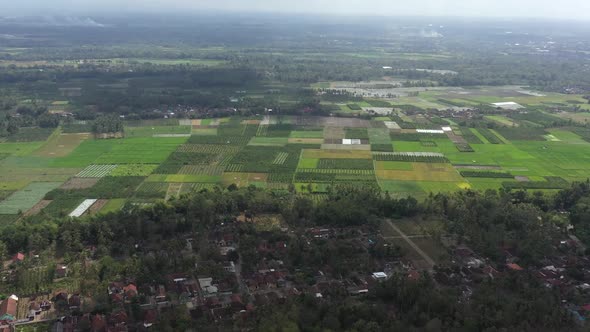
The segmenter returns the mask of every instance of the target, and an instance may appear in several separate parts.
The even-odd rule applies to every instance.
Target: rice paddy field
[[[590,175],[590,131],[582,127],[565,127],[547,128],[540,123],[552,115],[531,113],[527,116],[489,115],[481,119],[481,126],[460,126],[451,120],[452,132],[427,133],[391,124],[396,121],[404,123],[417,119],[398,112],[369,121],[356,118],[271,117],[235,118],[162,122],[144,121],[126,125],[126,138],[98,140],[87,133],[65,133],[59,129],[50,134],[29,132],[30,137],[43,140],[0,143],[0,222],[16,222],[24,214],[69,215],[85,201],[95,202],[84,215],[114,212],[128,204],[153,202],[178,196],[193,191],[236,185],[240,187],[253,186],[275,190],[293,190],[304,195],[313,194],[313,198],[322,197],[333,185],[348,184],[375,187],[396,197],[413,196],[421,200],[431,193],[470,189],[481,190],[504,188],[538,190],[549,192],[562,188],[574,181],[585,181]],[[443,125],[425,115],[418,120],[431,129],[440,130]],[[483,125],[491,122],[496,123],[491,128]]]

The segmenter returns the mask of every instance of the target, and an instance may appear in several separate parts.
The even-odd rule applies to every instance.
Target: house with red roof
[[[13,256],[12,261],[13,263],[17,263],[21,262],[25,259],[25,255],[22,253],[19,252]]]

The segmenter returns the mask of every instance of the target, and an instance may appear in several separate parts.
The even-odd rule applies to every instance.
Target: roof
[[[25,255],[24,254],[19,252],[20,253],[15,254],[13,257],[13,261],[23,261],[25,257]]]
[[[97,314],[92,318],[91,327],[91,331],[96,331],[94,332],[103,331],[106,329],[106,322],[104,318],[104,316]]]
[[[498,107],[508,109],[517,109],[524,108],[523,106],[515,102],[498,102],[496,103],[492,103],[492,105]]]
[[[13,317],[17,316],[16,315],[18,298],[14,295],[13,295],[3,301],[0,305],[0,316],[9,315]]]
[[[524,269],[521,266],[515,263],[510,263],[506,265],[508,266],[507,267],[512,270],[517,271],[521,271]]]

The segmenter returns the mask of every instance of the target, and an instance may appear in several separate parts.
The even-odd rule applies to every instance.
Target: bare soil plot
[[[60,189],[69,190],[82,189],[86,189],[91,187],[95,185],[99,180],[99,178],[82,178],[74,177],[67,181],[61,186],[60,185]]]
[[[349,149],[345,150],[330,150],[324,149],[320,150],[316,149],[305,149],[302,154],[302,158],[309,159],[372,159],[372,155],[370,151],[366,151],[352,150]]]
[[[333,139],[337,140],[341,140],[345,138],[345,132],[344,128],[340,127],[324,127],[324,138],[327,140]]]
[[[23,214],[23,217],[27,217],[31,216],[36,215],[43,209],[49,205],[52,201],[53,200],[41,200],[30,209]]]
[[[353,150],[368,151],[372,150],[370,145],[353,145],[333,144],[322,144],[320,149],[329,150]]]
[[[99,199],[86,211],[85,215],[93,215],[97,213],[107,204],[109,200],[105,199]]]

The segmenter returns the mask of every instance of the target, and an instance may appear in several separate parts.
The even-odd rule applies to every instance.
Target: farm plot
[[[119,165],[108,174],[110,176],[147,176],[151,174],[159,165],[153,164],[122,164],[124,165]]]
[[[221,176],[208,175],[196,174],[198,175],[188,174],[151,174],[146,180],[146,182],[156,182],[179,183],[184,183],[182,182],[191,183],[216,183],[221,182]]]
[[[389,192],[393,197],[400,198],[404,198],[408,196],[419,198],[425,195],[424,191],[422,189],[417,182],[411,181],[406,181],[386,180],[378,179],[378,183],[380,188],[383,192]]]
[[[305,144],[320,145],[324,143],[324,139],[318,138],[288,138],[288,144]]]
[[[302,154],[302,158],[309,159],[371,159],[372,155],[370,151],[356,150],[331,150],[309,149],[304,149]]]
[[[412,170],[375,170],[376,176],[380,180],[418,181],[429,181],[452,182],[466,182],[451,165],[447,163],[421,163],[417,162],[412,164]]]
[[[234,156],[225,171],[260,173],[267,173],[273,171],[293,171],[296,169],[301,149],[299,145],[290,145],[283,148],[273,147],[256,147],[248,146]]]
[[[41,200],[31,208],[24,213],[22,217],[26,217],[36,215],[42,210],[49,205],[52,201],[50,200]]]
[[[202,175],[217,176],[221,176],[224,170],[223,166],[200,165],[186,165],[182,166],[178,172],[178,174],[193,175]]]
[[[251,137],[237,136],[202,136],[194,135],[189,138],[186,145],[208,144],[221,145],[236,146],[247,145]]]
[[[250,185],[254,185],[258,187],[265,187],[269,175],[266,173],[257,173],[227,172],[223,174],[222,182],[224,186],[228,186],[234,184],[240,187],[246,187]]]
[[[76,175],[76,177],[87,178],[100,178],[108,175],[118,166],[116,165],[90,165]]]
[[[123,207],[125,205],[126,201],[125,199],[109,199],[105,205],[98,211],[98,213],[105,214],[107,213],[120,211]]]
[[[496,132],[503,136],[505,138],[509,140],[543,141],[545,140],[544,136],[548,134],[543,128],[537,127],[528,127],[522,126],[518,128],[497,128]]]
[[[494,144],[504,144],[504,142],[493,132],[489,129],[485,128],[478,128],[477,130],[489,143]]]
[[[75,208],[68,216],[70,217],[74,217],[76,218],[82,216],[92,205],[96,203],[97,199],[86,199]]]
[[[324,134],[323,130],[295,130],[290,132],[289,138],[299,138],[318,139],[322,139]]]
[[[343,138],[352,139],[369,139],[369,135],[367,129],[365,128],[346,128],[345,131],[345,137]]]
[[[327,182],[329,183],[342,181],[351,182],[375,182],[375,172],[372,170],[361,170],[339,169],[298,169],[294,177],[294,182]]]
[[[4,163],[0,165],[0,190],[17,190],[23,188],[31,182],[58,182],[62,183],[80,171],[80,169],[58,168],[33,168],[27,167],[28,165],[19,166],[19,163],[13,164],[8,164]]]
[[[335,139],[340,140],[345,138],[345,133],[344,128],[340,127],[325,127],[324,130],[323,135],[325,139]]]
[[[193,127],[190,134],[193,135],[200,136],[198,135],[207,136],[213,136],[218,134],[218,129],[216,128],[197,128]]]
[[[375,161],[375,170],[398,170],[409,171],[413,170],[413,164],[410,162],[387,161]]]
[[[183,166],[190,165],[207,165],[214,164],[218,159],[218,155],[210,153],[196,153],[174,152],[169,156],[167,160],[160,165],[154,172],[158,174],[173,174],[178,173]]]
[[[466,127],[461,127],[460,131],[463,138],[467,143],[472,144],[483,144],[483,141],[472,131],[475,129],[471,129]]]
[[[53,190],[45,195],[45,199],[50,199],[56,201],[69,198],[82,198],[91,197],[99,199],[122,198],[131,197],[135,191],[135,190],[143,181],[146,177],[126,176],[121,176],[115,177],[107,176],[102,178],[91,188],[76,190],[67,190],[59,189]]]
[[[34,151],[40,148],[45,142],[24,142],[14,143],[2,142],[0,145],[0,153],[4,155],[6,154],[16,156],[25,156],[30,154]]]
[[[102,155],[110,151],[115,143],[115,140],[85,140],[72,152],[66,156],[53,159],[49,166],[52,167],[70,167],[83,168],[96,162],[93,162]],[[109,162],[104,164],[110,164]]]
[[[20,212],[27,211],[40,201],[47,193],[61,185],[61,182],[33,182],[23,189],[14,193],[5,200],[0,203],[0,214],[16,214]]]
[[[99,180],[99,178],[82,178],[74,177],[65,182],[64,184],[59,187],[59,189],[70,190],[82,189],[86,189],[91,187],[95,185]]]
[[[285,146],[288,142],[289,139],[286,137],[264,137],[254,136],[256,137],[252,137],[252,138],[248,144],[250,146]]]
[[[157,164],[163,162],[178,146],[186,141],[186,138],[131,138],[129,139],[116,140],[109,151],[101,155],[95,162],[97,164],[101,163],[106,164]]]
[[[125,127],[125,137],[129,138],[138,137],[154,137],[172,135],[191,135],[191,128],[187,126],[182,126],[142,126],[138,127],[134,126],[129,126]]]
[[[378,152],[392,152],[394,151],[393,146],[391,143],[389,144],[372,144],[370,145],[371,151]]]
[[[48,140],[46,144],[36,151],[32,154],[36,156],[47,157],[63,157],[69,154],[85,140],[89,138],[90,134],[63,134],[59,135],[56,135]]]
[[[511,119],[505,116],[499,115],[485,115],[484,118],[495,122],[501,125],[506,126],[513,127],[517,127],[520,125],[516,122],[515,122]]]
[[[369,128],[368,130],[369,142],[372,144],[384,144],[392,146],[391,145],[391,141],[389,133],[389,129],[383,128]]]
[[[273,162],[274,165],[283,165],[287,159],[289,155],[287,152],[278,152]]]
[[[143,182],[138,188],[135,194],[136,197],[141,198],[160,198],[162,199],[166,197],[169,187],[170,183],[160,182]]]
[[[368,159],[329,159],[321,158],[318,163],[317,168],[322,169],[349,169],[354,170],[359,169],[359,170],[363,169],[372,170],[373,168],[373,162]]]
[[[265,135],[258,135],[256,136],[278,137],[284,137],[288,138],[290,136],[291,132],[294,128],[294,126],[290,124],[277,124],[273,125],[269,125],[265,130],[264,129]],[[259,128],[262,127],[261,125]]]
[[[390,161],[413,162],[436,163],[448,163],[449,161],[444,155],[440,153],[428,152],[403,152],[381,153],[377,152],[373,154],[373,159],[377,161]]]

